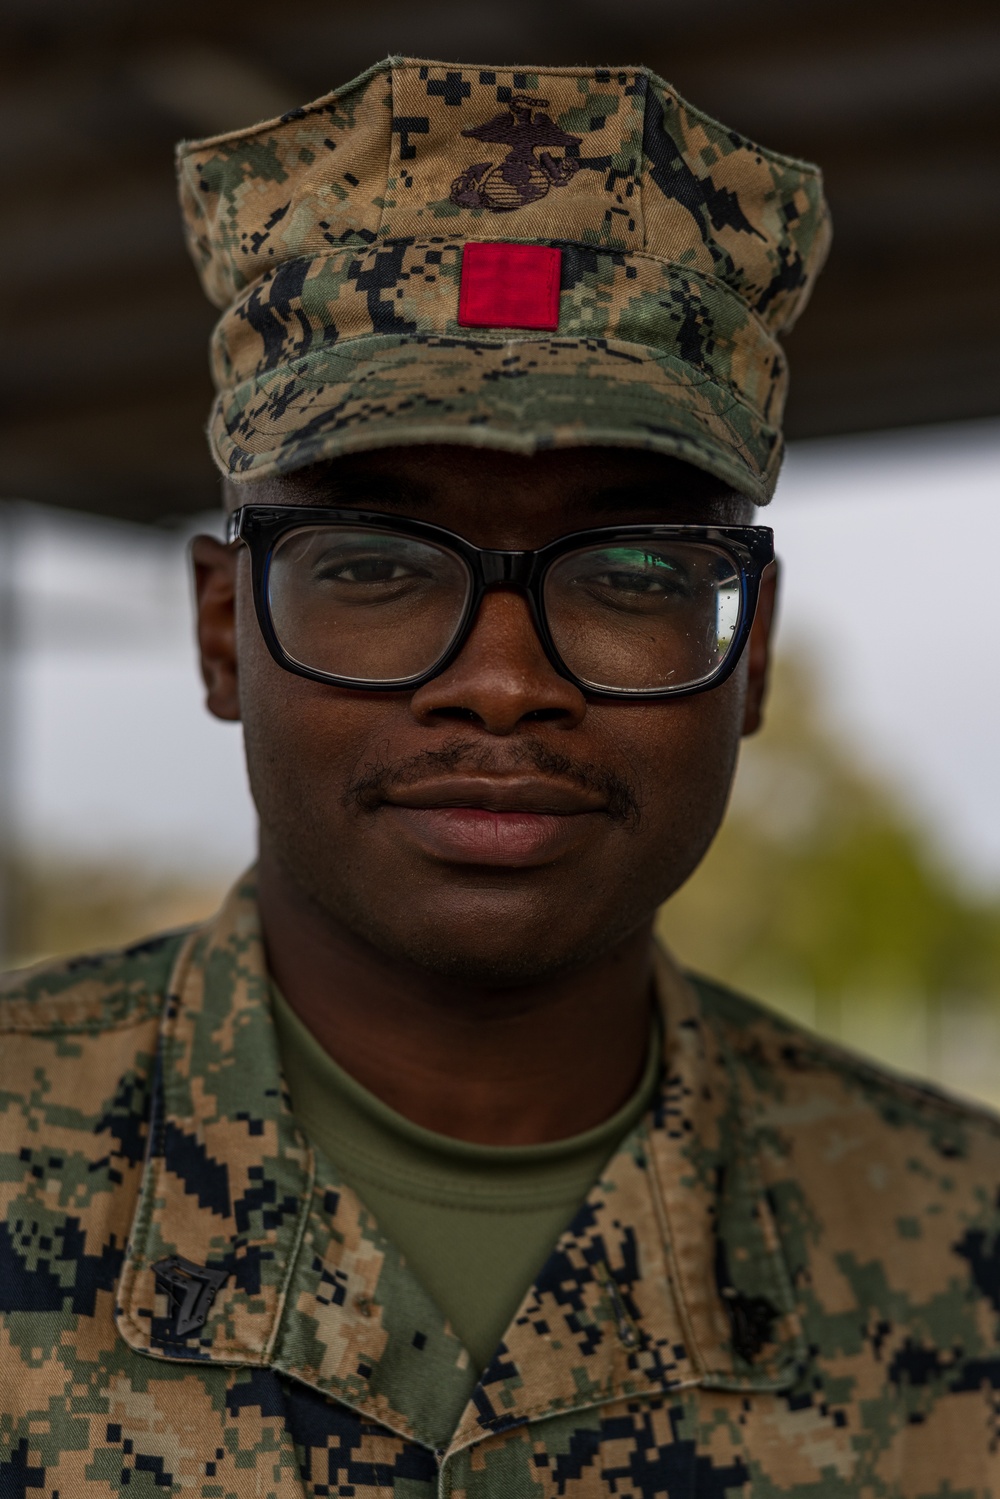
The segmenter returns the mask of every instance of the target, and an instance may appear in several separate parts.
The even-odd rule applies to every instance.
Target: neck
[[[651,925],[647,923],[585,969],[501,990],[464,985],[389,959],[313,904],[275,859],[262,852],[258,878],[258,897],[269,970],[289,1005],[337,1063],[377,1097],[415,1123],[455,1138],[488,1145],[531,1145],[567,1137],[599,1125],[625,1103],[641,1079],[649,1045],[651,999]]]

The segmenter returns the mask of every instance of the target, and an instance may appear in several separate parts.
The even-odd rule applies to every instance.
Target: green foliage
[[[855,1039],[844,1012],[918,1008],[925,1032],[934,1030],[936,1010],[990,1000],[1000,1012],[1000,901],[974,896],[937,852],[928,831],[879,778],[864,769],[821,721],[814,671],[803,658],[779,661],[765,729],[746,745],[730,813],[704,864],[661,913],[660,929],[682,960],[849,1040]]]
[[[4,966],[18,966],[60,955],[111,948],[141,939],[153,933],[206,919],[219,905],[225,892],[225,882],[180,878],[118,861],[100,862],[21,856],[11,862],[12,949]]]

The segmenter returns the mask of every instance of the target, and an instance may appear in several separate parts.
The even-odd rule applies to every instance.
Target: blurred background
[[[774,148],[822,162],[835,223],[834,254],[801,325],[790,338],[789,460],[770,514],[785,567],[779,659],[767,727],[745,750],[729,819],[704,866],[662,915],[663,930],[683,959],[892,1064],[1000,1105],[1000,843],[998,639],[1000,632],[1000,17],[990,4],[776,0],[627,0],[560,3],[370,0],[369,4],[194,0],[4,0],[0,8],[0,192],[4,208],[0,451],[0,949],[7,964],[123,940],[206,914],[253,852],[253,823],[237,728],[210,720],[202,709],[192,639],[186,545],[194,529],[217,529],[215,476],[201,432],[211,399],[205,350],[213,316],[182,247],[171,172],[174,140],[251,123],[316,97],[391,52],[475,62],[648,63],[702,108]]]

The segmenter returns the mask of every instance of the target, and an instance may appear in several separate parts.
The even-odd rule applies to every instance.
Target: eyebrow
[[[365,475],[355,480],[331,480],[324,488],[324,494],[316,502],[353,503],[361,498],[404,508],[425,509],[443,497],[426,485],[387,475]],[[580,492],[574,497],[574,504],[600,509],[625,509],[646,504],[687,503],[689,497],[665,495],[663,486],[651,481],[640,481],[634,484],[612,485],[592,493]]]
[[[728,497],[724,495],[692,494],[664,483],[640,480],[633,484],[611,485],[585,497],[580,495],[578,503],[585,504],[594,512],[617,512],[633,509],[655,509],[662,512],[714,512]]]
[[[308,505],[353,508],[384,508],[404,514],[425,512],[443,497],[433,488],[407,477],[390,474],[366,473],[355,476],[339,474],[335,471],[303,481],[294,502]],[[634,508],[687,509],[693,505],[699,509],[714,509],[725,496],[696,496],[670,492],[670,486],[660,481],[639,479],[633,482],[612,483],[594,492],[578,490],[572,498],[573,505],[581,511],[614,513]]]
[[[636,483],[607,486],[586,497],[587,501],[596,508],[616,509],[633,507],[647,503],[654,504],[662,504],[666,498],[663,486],[652,481],[637,481]]]
[[[349,476],[343,477],[334,474],[308,487],[302,495],[302,502],[307,504],[355,507],[359,505],[385,505],[402,510],[424,510],[433,500],[433,493],[425,486],[410,480],[388,475],[362,475],[355,478]]]

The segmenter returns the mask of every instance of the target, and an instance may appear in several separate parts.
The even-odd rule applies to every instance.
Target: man
[[[2,1003],[0,1493],[7,1495],[375,1496],[988,1495],[998,1491],[998,1139],[994,1119],[881,1073],[675,966],[651,944],[653,914],[698,864],[722,817],[741,737],[760,723],[774,586],[770,532],[752,522],[778,476],[784,367],[776,336],[799,312],[826,252],[827,219],[816,169],[759,148],[697,113],[645,70],[484,70],[396,59],[285,119],[180,150],[185,217],[205,286],[218,304],[212,446],[225,475],[230,541],[195,543],[200,650],[211,712],[242,721],[260,828],[260,861],[208,927],[11,978]]]

